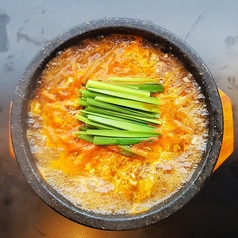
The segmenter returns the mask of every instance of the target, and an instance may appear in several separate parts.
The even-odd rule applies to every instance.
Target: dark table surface
[[[103,237],[129,237],[140,238],[145,237],[178,238],[211,237],[238,238],[238,145],[235,143],[235,151],[219,169],[212,175],[203,188],[188,204],[170,217],[154,225],[139,230],[117,232],[96,230],[75,223],[63,217],[51,209],[35,194],[22,175],[16,161],[10,157],[8,146],[8,125],[9,105],[18,81],[27,65],[36,53],[50,40],[67,29],[83,22],[106,17],[127,17],[150,21],[171,31],[186,41],[203,59],[212,73],[219,88],[223,90],[232,100],[235,126],[235,141],[238,142],[238,1],[234,0],[196,0],[192,1],[182,0],[178,1],[174,0],[161,1],[157,0],[124,0],[116,1],[110,0],[66,1],[38,0],[34,1],[26,0],[0,0],[0,7],[0,157],[0,238],[33,238],[50,237],[54,238]]]

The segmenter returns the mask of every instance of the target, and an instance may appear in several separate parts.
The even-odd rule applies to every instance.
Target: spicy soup
[[[180,62],[176,57],[168,53],[163,53],[162,46],[153,44],[138,36],[118,35],[110,35],[85,40],[76,45],[61,52],[52,60],[48,64],[42,74],[30,103],[27,124],[28,122],[27,136],[31,150],[40,171],[45,180],[56,190],[74,204],[83,209],[106,214],[116,213],[117,214],[142,212],[161,202],[176,192],[190,179],[206,148],[207,136],[207,111],[200,88],[193,77]],[[79,103],[80,91],[90,79],[104,81],[112,77],[151,78],[163,85],[164,91],[159,93],[153,93],[153,97],[160,99],[159,111],[161,124],[154,126],[161,134],[152,140],[145,140],[129,146],[138,153],[132,154],[123,153],[118,145],[96,145],[77,136],[75,132],[86,125],[76,118],[82,108]]]

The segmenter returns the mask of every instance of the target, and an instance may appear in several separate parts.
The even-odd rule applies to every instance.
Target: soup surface
[[[173,55],[162,52],[162,46],[153,44],[138,36],[118,35],[111,35],[84,40],[77,45],[58,53],[56,57],[50,61],[42,74],[34,94],[30,102],[27,135],[31,150],[35,158],[39,169],[44,178],[52,187],[78,207],[100,213],[137,213],[147,210],[172,195],[188,181],[200,160],[207,143],[207,110],[203,102],[204,97],[193,77]],[[75,118],[80,109],[79,100],[80,95],[79,90],[84,87],[88,79],[104,80],[110,77],[125,77],[154,78],[164,86],[164,93],[154,93],[153,97],[160,98],[161,102],[159,108],[161,124],[156,126],[162,134],[152,141],[144,141],[131,146],[131,148],[147,156],[131,155],[123,154],[118,146],[114,145],[106,146],[98,146],[77,137],[74,132],[85,124]]]

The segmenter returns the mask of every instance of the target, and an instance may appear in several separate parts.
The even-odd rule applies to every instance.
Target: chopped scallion
[[[79,120],[85,124],[74,133],[80,138],[96,145],[118,145],[123,152],[129,154],[137,155],[145,157],[147,153],[133,149],[130,146],[160,135],[155,126],[161,124],[159,112],[160,99],[152,93],[163,92],[164,89],[162,85],[158,83],[158,79],[148,78],[111,77],[103,81],[95,80],[88,80],[86,84],[86,88],[79,91],[81,95],[79,102],[81,109],[76,117]]]
[[[99,81],[92,80],[88,80],[86,86],[87,89],[90,88],[102,89],[107,90],[119,92],[131,94],[139,96],[150,96],[150,93],[140,90],[138,90],[122,86],[110,83],[107,83]]]
[[[99,101],[106,102],[113,104],[118,105],[135,109],[144,111],[155,112],[153,113],[158,113],[158,106],[152,104],[140,102],[124,99],[111,97],[107,96],[97,96],[96,95],[95,100]]]
[[[94,136],[93,143],[96,145],[129,145],[136,144],[140,142],[148,139],[148,137],[142,138],[125,138],[117,137],[119,138],[114,138],[99,136]]]

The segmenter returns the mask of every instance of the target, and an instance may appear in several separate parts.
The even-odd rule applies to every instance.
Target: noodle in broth
[[[194,78],[174,56],[161,50],[159,45],[155,45],[138,36],[118,35],[111,35],[86,40],[61,52],[49,62],[41,77],[30,104],[28,116],[28,122],[27,137],[38,167],[45,180],[57,191],[77,206],[83,209],[106,214],[136,213],[145,211],[164,200],[173,194],[189,180],[206,149],[207,135],[207,110],[203,100],[204,96]],[[118,146],[98,146],[78,138],[73,133],[84,124],[75,118],[80,109],[79,102],[79,91],[89,79],[102,80],[114,76],[119,77],[140,77],[157,79],[164,87],[164,92],[153,95],[162,100],[159,109],[162,123],[156,127],[162,134],[155,140],[142,142],[131,146],[135,150],[145,153],[147,157],[131,156],[120,153]]]

